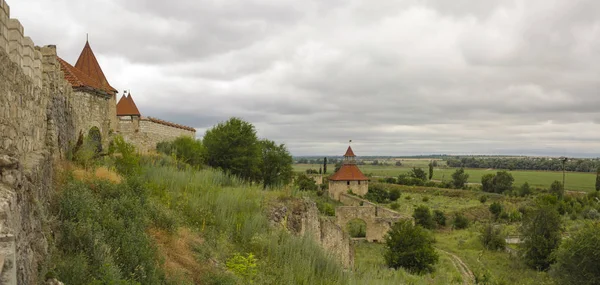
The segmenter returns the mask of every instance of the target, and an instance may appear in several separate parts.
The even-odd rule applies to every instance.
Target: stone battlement
[[[35,86],[41,88],[42,82],[42,55],[39,49],[35,45],[33,41],[30,37],[25,36],[24,29],[19,20],[10,18],[10,8],[5,0],[0,0],[0,48],[9,54],[11,61],[17,64],[29,78],[33,81]]]

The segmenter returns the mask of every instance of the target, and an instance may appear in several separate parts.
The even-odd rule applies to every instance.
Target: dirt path
[[[440,251],[444,253],[450,257],[453,264],[458,270],[461,273],[463,281],[463,284],[467,285],[471,284],[475,284],[475,279],[474,275],[467,265],[457,256],[451,253],[438,248],[436,248]]]

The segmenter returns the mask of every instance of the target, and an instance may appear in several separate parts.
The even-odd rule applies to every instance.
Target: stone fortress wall
[[[152,118],[138,118],[130,116],[124,116],[119,118],[119,132],[124,138],[127,141],[134,144],[143,153],[155,150],[157,143],[172,140],[175,138],[183,136],[195,137],[195,130],[182,126],[175,126],[166,122]]]
[[[26,35],[25,30],[18,20],[10,18],[10,8],[6,0],[0,0],[0,265],[0,284],[39,284],[39,267],[46,259],[48,247],[43,224],[48,214],[49,195],[52,191],[55,160],[63,158],[82,132],[85,136],[91,127],[100,128],[104,141],[117,131],[119,124],[116,115],[115,98],[79,88],[75,91],[70,83],[66,80],[54,46],[39,47]],[[160,140],[194,132],[142,120],[139,125],[139,145],[148,148]]]
[[[341,195],[346,193],[350,190],[357,195],[363,196],[367,194],[368,190],[368,181],[335,181],[329,180],[329,188],[328,192],[330,197],[335,200],[340,200]]]

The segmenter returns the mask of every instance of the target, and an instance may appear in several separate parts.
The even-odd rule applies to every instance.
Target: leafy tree
[[[298,189],[304,191],[316,191],[318,190],[318,186],[315,181],[315,180],[309,177],[305,174],[299,174],[295,181],[296,186],[298,186]]]
[[[562,199],[564,196],[564,188],[563,184],[559,181],[554,181],[551,185],[549,191],[549,192],[555,196],[559,199]]]
[[[462,168],[456,170],[452,175],[452,182],[453,186],[457,189],[460,189],[464,187],[468,180],[469,176],[469,174],[465,173],[464,168],[460,167]]]
[[[395,164],[395,166],[402,166],[402,162],[400,161],[396,161]]]
[[[485,192],[494,192],[494,179],[496,175],[492,173],[490,173],[482,176],[481,180],[482,186],[482,190]]]
[[[327,157],[324,157],[323,169],[323,173],[326,174],[327,174]]]
[[[524,220],[520,229],[523,240],[521,247],[526,264],[537,270],[546,270],[555,260],[553,253],[559,246],[561,238],[561,221],[560,216],[555,206],[545,204],[541,204],[534,209],[526,213]]]
[[[214,127],[206,131],[203,141],[206,148],[207,158],[208,165],[218,168],[247,180],[258,181],[260,174],[260,158],[261,152],[255,129],[253,125],[238,118],[232,118],[227,121],[219,123]]]
[[[427,179],[427,175],[423,169],[414,167],[416,168],[414,168],[412,169],[409,175],[414,178],[421,179],[419,180],[426,181]]]
[[[457,213],[456,215],[455,213],[455,217],[453,221],[453,227],[456,229],[464,229],[468,227],[469,225],[469,220],[462,214],[461,213]]]
[[[178,159],[183,162],[195,166],[201,166],[205,161],[206,151],[201,141],[188,136],[181,136],[170,142],[168,141],[158,143],[156,147],[157,151],[169,155],[174,155]]]
[[[428,229],[434,229],[436,226],[435,222],[428,207],[422,205],[414,209],[413,217],[415,220],[415,224],[416,224]]]
[[[261,174],[261,178],[264,188],[288,184],[291,182],[293,174],[292,164],[293,160],[291,155],[284,144],[277,145],[272,141],[264,139],[259,142],[261,153],[261,162],[260,166]]]
[[[600,168],[599,166],[597,171],[596,169],[596,191],[600,191]]]
[[[480,239],[484,247],[489,250],[503,250],[506,246],[506,242],[502,234],[501,228],[493,225],[489,224],[483,228],[480,235]]]
[[[584,228],[574,235],[571,239],[567,239],[556,252],[556,263],[552,267],[551,273],[557,280],[559,284],[600,284],[600,234],[600,223],[588,223]]]
[[[429,175],[428,177],[430,181],[433,177],[434,169],[433,162],[430,162],[428,166],[429,166]]]
[[[500,215],[501,214],[503,210],[503,207],[500,203],[496,202],[495,202],[490,205],[489,210],[494,216],[495,220],[497,220]]]
[[[377,160],[375,160],[370,164],[375,166],[379,165],[379,161]]]
[[[389,267],[397,269],[401,267],[410,272],[421,274],[434,271],[434,265],[438,262],[439,257],[433,246],[435,241],[431,233],[430,233],[418,225],[413,225],[411,221],[403,220],[394,224],[388,233],[385,238],[386,248],[384,256],[386,262]]]
[[[440,226],[446,226],[446,217],[444,213],[440,210],[434,210],[433,214],[433,218],[437,225]]]
[[[513,176],[509,173],[505,171],[501,171],[497,172],[493,180],[494,188],[494,192],[497,193],[503,193],[512,189],[512,185],[514,181],[514,180]]]
[[[519,196],[524,197],[525,197],[532,194],[532,191],[530,186],[526,181],[519,189]]]

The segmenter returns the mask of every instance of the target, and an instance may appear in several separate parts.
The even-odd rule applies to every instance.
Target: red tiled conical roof
[[[328,178],[329,180],[334,181],[364,181],[369,180],[360,170],[357,165],[353,164],[345,164],[341,166],[341,167],[337,172]]]
[[[141,116],[141,115],[137,107],[130,94],[126,97],[124,94],[117,104],[117,116]]]
[[[349,146],[344,156],[349,157],[353,157],[357,156],[353,153],[353,151],[350,146]]]
[[[100,83],[104,90],[115,93],[118,91],[110,85],[107,80],[93,52],[87,40],[86,43],[75,65],[75,67],[87,75],[91,78]]]
[[[62,71],[66,80],[74,87],[88,87],[104,91],[108,91],[102,87],[100,83],[90,77],[78,69],[74,67],[61,58],[57,57],[59,63]]]

